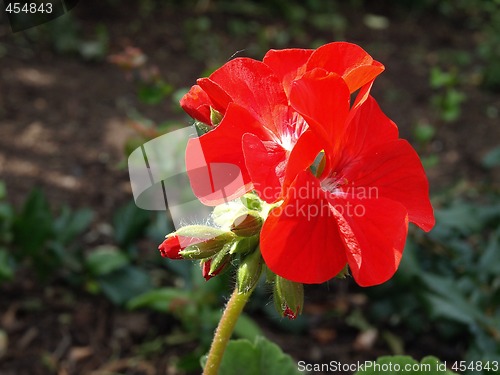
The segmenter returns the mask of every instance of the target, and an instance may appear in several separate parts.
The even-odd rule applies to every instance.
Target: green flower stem
[[[204,370],[203,375],[217,375],[227,345],[238,319],[254,288],[245,293],[240,293],[238,290],[238,286],[236,285],[232,295],[227,304],[217,328],[210,348]]]

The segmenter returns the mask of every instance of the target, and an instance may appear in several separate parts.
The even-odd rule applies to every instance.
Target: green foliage
[[[436,131],[435,127],[429,124],[425,123],[419,123],[414,127],[413,131],[413,135],[417,142],[421,144],[426,144],[432,140],[434,138]]]
[[[74,18],[73,12],[69,12],[61,16],[37,27],[26,30],[22,33],[22,38],[27,38],[38,43],[42,46],[49,46],[56,52],[62,54],[76,55],[86,60],[99,61],[105,58],[108,52],[109,40],[108,30],[104,24],[98,24],[95,29],[93,35],[89,38],[82,37],[82,28],[78,20]]]
[[[283,353],[280,347],[263,337],[257,336],[253,342],[246,340],[234,340],[230,341],[224,354],[219,372],[220,375],[233,375],[236,368],[239,375],[259,375],[263,374],[284,375],[301,374],[298,370],[296,361],[289,356]]]
[[[129,264],[129,258],[117,248],[112,246],[100,246],[87,255],[85,261],[86,266],[92,275],[97,276],[103,276],[119,269]]]
[[[447,206],[436,211],[436,226],[429,234],[416,236],[409,239],[399,271],[389,283],[371,290],[374,303],[371,316],[380,322],[389,317],[391,322],[399,322],[416,334],[424,334],[430,330],[438,333],[443,340],[451,341],[459,339],[469,343],[465,360],[498,360],[500,356],[500,310],[498,302],[500,297],[500,198],[496,193],[483,194],[474,201],[455,198]],[[464,334],[469,338],[464,340]]]
[[[116,241],[119,246],[125,249],[129,249],[137,238],[144,234],[151,220],[151,216],[150,212],[140,209],[136,206],[134,201],[130,201],[125,205],[119,208],[114,215],[113,219],[114,235]]]
[[[143,102],[147,104],[154,105],[162,103],[166,97],[173,93],[174,89],[173,86],[167,83],[160,79],[157,79],[152,82],[143,82],[139,85],[138,90],[138,98]]]
[[[15,266],[14,262],[12,258],[6,249],[0,247],[0,284],[4,281],[10,280],[13,278],[15,271]]]
[[[84,209],[73,212],[68,207],[62,208],[60,215],[55,218],[42,191],[35,188],[28,198],[19,214],[15,214],[12,225],[13,238],[12,242],[16,250],[13,254],[17,261],[29,260],[40,278],[45,279],[62,269],[71,272],[80,270],[79,254],[74,239],[85,231],[92,221],[93,213],[89,210]]]
[[[431,87],[438,91],[437,93],[432,96],[431,103],[438,112],[442,120],[448,122],[452,122],[458,119],[461,113],[461,103],[466,99],[465,94],[457,89],[459,82],[457,72],[451,71],[446,72],[437,67],[432,67],[430,75],[430,83]]]
[[[497,146],[497,147],[488,152],[485,156],[482,161],[483,166],[487,168],[492,168],[500,166],[500,146]]]

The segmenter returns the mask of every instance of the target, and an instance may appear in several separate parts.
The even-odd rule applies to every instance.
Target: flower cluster
[[[347,265],[356,282],[363,286],[377,285],[388,280],[398,268],[406,238],[409,221],[428,232],[434,226],[434,217],[428,194],[428,183],[418,156],[408,142],[399,138],[397,126],[384,114],[370,93],[373,82],[385,68],[358,45],[336,41],[314,49],[269,50],[262,61],[246,58],[235,58],[206,78],[201,78],[181,100],[182,108],[203,126],[206,133],[189,141],[186,152],[186,165],[192,189],[201,202],[210,206],[220,205],[252,191],[272,208],[262,216],[264,221],[259,236],[259,246],[265,265],[280,278],[295,283],[321,283],[341,274]],[[236,166],[240,174],[235,177],[234,168],[225,172],[216,165]],[[283,290],[286,283],[277,283],[276,289]]]

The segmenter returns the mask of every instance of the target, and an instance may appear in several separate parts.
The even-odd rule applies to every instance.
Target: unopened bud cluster
[[[271,272],[265,265],[259,247],[260,232],[266,217],[272,206],[264,202],[255,194],[249,193],[243,196],[239,202],[232,202],[228,204],[215,207],[212,216],[215,226],[197,225],[186,226],[168,235],[159,248],[161,255],[171,259],[199,260],[203,277],[208,280],[224,272],[233,266],[237,266],[236,275],[237,285],[239,293],[249,293],[256,287],[264,270],[267,275],[266,280],[273,285],[273,295],[275,307],[280,316],[295,319],[302,311],[304,300],[303,285],[283,278]],[[215,124],[217,113],[213,112]]]
[[[248,197],[243,198],[241,203],[230,205],[226,205],[215,207],[213,215],[214,221],[220,228],[203,225],[191,225],[183,227],[167,236],[163,243],[159,247],[161,255],[171,259],[201,260],[202,276],[207,280],[222,273],[232,264],[239,264],[238,275],[238,284],[242,292],[251,290],[256,284],[262,271],[262,258],[258,249],[260,231],[264,220],[257,208],[254,195],[252,198],[253,202],[250,209],[245,203]]]

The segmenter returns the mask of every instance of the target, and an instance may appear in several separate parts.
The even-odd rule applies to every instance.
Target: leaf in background
[[[264,335],[258,324],[250,317],[243,313],[239,317],[234,330],[234,335],[240,338],[248,340],[254,342],[256,338]],[[222,311],[211,310],[209,318],[213,324],[214,327],[216,327],[222,315]]]
[[[163,242],[166,235],[170,233],[175,231],[175,228],[170,217],[167,212],[159,212],[154,214],[151,222],[147,229],[147,236],[157,243],[159,244]]]
[[[132,266],[128,266],[102,276],[98,278],[98,282],[105,295],[115,304],[120,305],[125,303],[135,297],[146,292],[152,288],[150,276],[147,272]]]
[[[2,181],[0,181],[0,200],[2,200],[6,198],[7,192],[6,186],[4,182]]]
[[[438,210],[435,211],[436,221],[440,227],[441,225],[440,231],[455,230],[462,234],[467,235],[472,233],[481,231],[485,225],[487,223],[496,218],[500,217],[500,205],[480,206],[476,204],[469,203],[457,200],[450,207]],[[431,232],[431,236],[435,233]],[[448,233],[448,235],[452,235],[452,233]]]
[[[174,90],[173,86],[161,80],[159,80],[152,82],[146,82],[141,84],[138,89],[138,96],[141,101],[147,104],[153,105],[161,103],[167,96],[171,94]]]
[[[14,261],[9,254],[4,248],[0,248],[0,283],[3,281],[7,280],[11,280],[13,278],[15,270],[15,266]]]
[[[83,233],[89,226],[93,219],[94,215],[93,211],[89,209],[83,209],[72,212],[68,207],[64,207],[61,212],[61,213],[54,221],[54,228],[56,240],[57,241],[64,245],[68,244],[77,236]]]
[[[86,266],[93,276],[101,276],[117,270],[126,266],[131,262],[126,255],[114,246],[105,245],[95,248],[94,250],[87,254],[85,261]]]
[[[239,375],[260,375],[264,374],[281,375],[287,375],[300,374],[297,368],[297,364],[295,360],[287,354],[283,353],[280,347],[263,337],[258,336],[253,343],[244,339],[230,341],[224,354],[219,372],[219,375],[233,375],[236,373]]]
[[[426,143],[432,140],[433,137],[435,136],[436,130],[432,125],[425,123],[418,123],[413,129],[413,135],[417,142],[422,143]]]
[[[148,291],[147,292],[137,296],[129,301],[128,302],[126,307],[132,310],[142,308],[146,308],[164,313],[166,312],[170,312],[172,306],[181,306],[192,302],[192,294],[188,291],[183,290],[176,288],[161,288]]]
[[[115,234],[115,238],[119,246],[126,249],[131,244],[144,233],[150,221],[151,216],[150,212],[138,208],[132,200],[131,202],[119,208],[113,218],[113,223]]]
[[[449,319],[472,326],[478,323],[487,325],[491,324],[490,320],[484,315],[480,309],[469,301],[461,292],[453,279],[443,277],[427,273],[422,273],[421,278],[424,283],[430,290],[433,294],[429,294],[425,297],[429,302],[432,308],[432,312],[434,315]]]
[[[500,166],[500,146],[497,146],[497,147],[488,152],[484,157],[482,161],[482,165],[487,168],[493,168],[499,166]]]
[[[45,244],[53,235],[53,217],[46,199],[41,190],[35,188],[31,193],[26,202],[21,213],[15,218],[13,227],[14,237],[14,243],[20,246],[26,252],[33,254],[41,250]]]
[[[488,274],[492,276],[500,275],[500,227],[496,232],[492,234],[485,250],[482,254],[479,260],[478,267],[481,273],[481,275]]]

